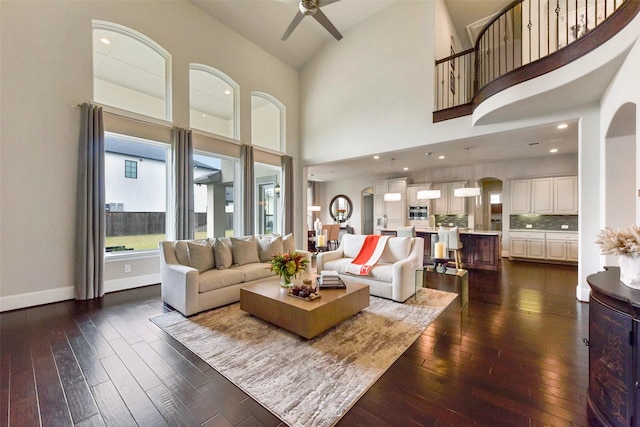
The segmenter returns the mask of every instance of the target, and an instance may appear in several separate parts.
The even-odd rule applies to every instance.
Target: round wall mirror
[[[333,197],[330,203],[329,208],[330,215],[333,220],[339,223],[345,222],[352,216],[353,206],[351,200],[347,196],[343,195],[338,195]]]

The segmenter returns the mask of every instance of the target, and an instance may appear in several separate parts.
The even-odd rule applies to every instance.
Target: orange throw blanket
[[[346,268],[346,272],[357,275],[368,275],[371,269],[379,260],[386,246],[389,236],[373,235],[367,235],[360,251],[356,257]]]

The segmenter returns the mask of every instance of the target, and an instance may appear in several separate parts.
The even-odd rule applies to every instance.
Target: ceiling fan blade
[[[284,33],[281,39],[281,40],[286,41],[287,39],[294,30],[305,16],[299,10]]]
[[[318,2],[317,3],[319,8],[336,2],[340,0],[318,0]]]
[[[340,33],[335,27],[329,20],[325,14],[324,14],[319,8],[313,16],[318,22],[338,40],[342,39],[343,36]]]

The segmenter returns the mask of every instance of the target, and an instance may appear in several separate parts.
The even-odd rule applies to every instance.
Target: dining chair
[[[322,227],[323,233],[326,229],[327,235],[328,246],[329,250],[337,249],[339,245],[339,240],[340,224],[324,224]]]

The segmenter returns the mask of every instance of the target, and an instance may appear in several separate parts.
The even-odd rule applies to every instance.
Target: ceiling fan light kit
[[[342,35],[330,21],[320,8],[329,4],[339,1],[340,0],[301,0],[298,6],[299,10],[296,14],[280,40],[286,41],[305,16],[311,16],[325,28],[337,40],[342,39]]]

